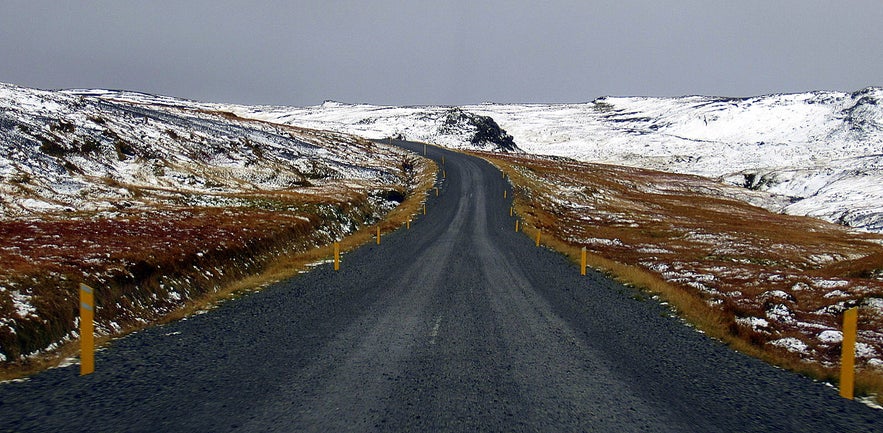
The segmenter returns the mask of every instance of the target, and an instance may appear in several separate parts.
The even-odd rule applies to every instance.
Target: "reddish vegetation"
[[[325,197],[326,203],[316,203],[307,196],[276,199],[272,202],[279,210],[256,207],[217,208],[181,208],[62,219],[9,220],[0,222],[0,289],[0,317],[5,318],[0,329],[0,350],[12,362],[73,334],[78,306],[78,284],[83,282],[96,287],[96,320],[99,332],[108,335],[154,320],[180,307],[188,301],[214,291],[234,281],[259,272],[274,258],[328,243],[343,235],[346,223],[361,224],[372,212],[364,195],[339,201]],[[17,310],[10,293],[27,300],[33,310],[24,314]]]
[[[860,306],[858,365],[871,373],[883,364],[883,236],[858,232],[810,218],[775,214],[728,197],[740,194],[739,190],[699,177],[557,159],[483,154],[505,169],[517,191],[516,208],[528,224],[554,236],[558,247],[570,253],[585,246],[599,265],[629,281],[635,281],[651,290],[664,293],[687,318],[715,328],[707,331],[780,364],[812,372],[827,378],[835,377],[841,348],[836,338],[845,308]]]

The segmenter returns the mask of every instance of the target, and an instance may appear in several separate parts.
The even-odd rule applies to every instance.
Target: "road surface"
[[[380,246],[369,244],[344,256],[339,273],[326,265],[191,318],[140,332],[116,341],[97,354],[95,374],[79,378],[76,365],[47,371],[24,382],[0,384],[0,431],[92,432],[357,431],[669,431],[673,432],[758,431],[883,431],[883,413],[838,397],[834,389],[741,355],[685,325],[659,304],[595,273],[583,277],[561,254],[534,246],[533,240],[515,232],[501,173],[483,161],[429,146],[428,157],[445,161],[440,197],[429,195],[427,216],[419,215],[410,228],[385,235]],[[422,153],[423,145],[400,143]]]

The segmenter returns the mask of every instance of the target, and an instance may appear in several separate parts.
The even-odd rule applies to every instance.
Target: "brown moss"
[[[737,350],[821,380],[838,381],[836,368],[839,352],[823,344],[796,323],[807,321],[839,329],[839,313],[817,314],[820,309],[836,307],[839,298],[827,296],[832,291],[815,288],[811,283],[817,279],[841,280],[846,300],[860,305],[863,299],[883,296],[881,236],[851,231],[836,225],[809,218],[775,214],[722,195],[725,187],[702,178],[633,168],[584,163],[563,159],[473,152],[497,165],[505,172],[516,191],[514,205],[530,237],[535,229],[542,230],[545,243],[578,261],[581,247],[588,248],[590,266],[608,273],[619,280],[659,294],[674,306],[680,315],[710,335],[725,341]],[[776,304],[785,305],[794,315],[795,323],[773,323],[770,330],[756,330],[735,321],[741,317],[763,317]],[[689,274],[713,275],[706,291],[689,284],[670,281],[648,263]],[[791,336],[809,343],[812,356],[806,357],[769,344],[771,340]],[[857,376],[857,387],[881,394],[880,372],[866,367]],[[859,328],[868,330],[883,329],[883,318],[866,313]],[[766,297],[775,289],[790,296],[783,300]],[[864,341],[881,350],[880,341]],[[561,204],[563,198],[578,205]]]
[[[0,271],[0,281],[11,290],[26,290],[39,318],[17,318],[8,296],[0,296],[0,315],[15,318],[15,333],[0,331],[0,349],[10,361],[0,365],[0,380],[20,377],[51,366],[76,352],[76,344],[69,343],[52,352],[34,357],[21,357],[59,341],[71,333],[78,310],[79,282],[96,287],[96,323],[109,334],[98,342],[142,328],[146,324],[161,323],[178,319],[223,299],[294,275],[309,264],[325,259],[331,254],[329,232],[336,233],[334,218],[342,216],[362,223],[370,214],[367,194],[354,192],[350,188],[326,188],[320,194],[297,192],[258,193],[247,197],[256,207],[218,208],[169,208],[123,213],[111,218],[94,217],[84,214],[68,218],[37,220],[9,220],[0,222],[0,261],[5,265]],[[395,230],[416,213],[434,181],[436,166],[429,162],[419,164],[418,187],[402,199],[402,203],[378,223],[383,231]],[[372,239],[375,225],[363,225],[341,242],[344,252]],[[168,297],[173,289],[181,296],[180,301]],[[121,329],[112,329],[109,322],[115,322]]]

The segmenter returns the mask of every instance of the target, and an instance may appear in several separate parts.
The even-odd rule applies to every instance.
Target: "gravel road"
[[[883,431],[883,412],[838,397],[834,389],[741,355],[685,325],[661,305],[595,273],[583,277],[561,254],[534,246],[534,241],[514,231],[502,175],[484,161],[429,146],[429,156],[438,161],[444,154],[446,178],[441,180],[440,197],[430,193],[427,216],[419,215],[410,227],[384,236],[381,245],[368,244],[344,256],[338,273],[329,264],[183,321],[146,330],[114,342],[96,355],[96,374],[79,378],[77,366],[52,369],[23,382],[0,384],[0,431],[93,432],[362,431],[616,431],[620,432]],[[399,143],[422,153],[423,145]]]

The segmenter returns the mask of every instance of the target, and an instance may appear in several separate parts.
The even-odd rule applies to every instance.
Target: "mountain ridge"
[[[293,187],[321,187],[329,179],[349,179],[360,182],[396,183],[400,174],[389,168],[398,165],[390,160],[403,157],[401,152],[343,134],[290,128],[232,117],[230,113],[213,111],[197,103],[168,98],[161,103],[137,104],[96,97],[97,92],[45,91],[0,84],[0,143],[4,152],[0,156],[0,187],[4,197],[0,205],[0,216],[26,216],[33,212],[67,212],[105,210],[150,204],[138,200],[137,194],[148,192],[160,203],[180,203],[189,194],[199,195],[201,200],[263,190],[281,190]],[[353,152],[358,147],[365,152]]]
[[[627,97],[605,96],[586,103],[542,104],[487,104],[457,106],[385,106],[327,101],[321,105],[304,107],[256,106],[200,102],[139,92],[86,89],[60,91],[64,94],[86,96],[106,101],[228,113],[246,119],[357,135],[370,139],[401,138],[438,144],[453,148],[521,152],[567,157],[586,162],[613,164],[703,176],[751,190],[750,202],[775,212],[814,217],[871,232],[883,232],[883,92],[883,87],[870,86],[853,92],[817,91],[798,93],[778,93],[748,97],[685,96],[675,97]]]
[[[755,194],[751,203],[775,212],[814,217],[873,232],[883,232],[883,145],[883,88],[874,86],[852,92],[822,91],[783,93],[749,97],[682,96],[678,97],[602,97],[587,103],[546,104],[486,104],[455,107],[463,112],[492,118],[504,133],[511,136],[518,150],[528,153],[567,157],[586,162],[612,164],[703,176],[765,194],[765,199]],[[453,148],[473,148],[467,135],[442,128],[449,106],[396,107],[335,102],[311,107],[254,107],[227,105],[225,109],[247,118],[350,133],[374,139],[393,137],[435,143]]]

